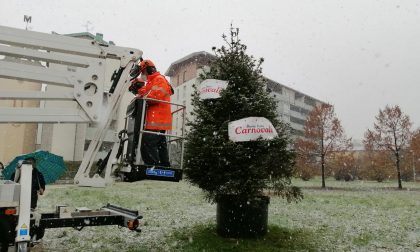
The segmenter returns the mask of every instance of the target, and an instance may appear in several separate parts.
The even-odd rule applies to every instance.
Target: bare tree
[[[338,118],[336,117],[333,106],[329,104],[321,104],[323,105],[316,106],[310,113],[306,122],[304,130],[304,138],[296,143],[296,148],[300,156],[314,157],[318,165],[321,165],[322,188],[325,188],[325,168],[326,160],[330,157],[332,153],[352,149],[351,138],[346,138],[343,128]]]
[[[410,130],[412,123],[411,123],[408,115],[403,114],[399,106],[398,105],[391,107],[387,105],[384,110],[379,110],[379,114],[375,117],[376,121],[373,130],[368,129],[365,135],[364,142],[365,146],[370,145],[373,150],[382,151],[387,151],[393,158],[397,172],[398,188],[402,190],[401,173],[400,165],[401,159],[401,153],[408,145],[411,138],[411,134]]]

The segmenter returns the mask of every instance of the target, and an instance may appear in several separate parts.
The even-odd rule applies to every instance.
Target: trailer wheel
[[[0,216],[0,252],[6,252],[8,251],[9,243],[9,236],[10,224],[8,220],[9,219],[5,217],[7,216]]]
[[[17,252],[28,252],[30,251],[29,242],[20,242],[16,244],[17,248]]]
[[[45,232],[45,228],[35,227],[30,231],[34,231],[33,232],[31,235],[32,238],[37,241],[38,240],[42,239],[44,236]]]

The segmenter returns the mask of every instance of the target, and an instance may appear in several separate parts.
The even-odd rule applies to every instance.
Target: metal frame
[[[47,34],[0,26],[0,55],[37,62],[42,62],[46,64],[31,65],[25,64],[23,60],[19,63],[0,60],[0,78],[4,78],[39,82],[44,84],[68,87],[67,91],[50,93],[40,92],[1,92],[0,99],[23,99],[44,101],[49,100],[74,101],[77,106],[73,108],[14,108],[0,108],[0,123],[83,123],[94,122],[97,126],[97,130],[85,154],[74,181],[77,185],[82,186],[104,187],[112,182],[111,176],[113,161],[118,150],[117,137],[105,170],[105,178],[96,173],[93,177],[89,175],[110,124],[123,96],[131,83],[129,73],[132,66],[142,55],[142,51],[136,49],[113,46],[102,46],[96,41],[63,36],[55,34]],[[176,110],[172,114],[185,110],[185,105],[146,98],[144,97],[143,112],[135,165],[141,165],[140,147],[143,133],[148,133],[169,136],[169,142],[181,140],[181,155],[180,168],[183,168],[184,137],[185,131],[185,113],[183,113],[181,136],[148,131],[144,129],[145,105],[147,101],[163,102],[182,108]],[[106,105],[103,100],[105,80],[106,59],[116,59],[120,60],[119,78],[111,88]],[[92,93],[85,90],[91,86],[97,91]],[[49,63],[57,64],[57,67],[49,67]]]
[[[16,228],[17,234],[15,242],[19,244],[20,243],[29,243],[30,239],[30,218],[31,200],[32,178],[32,164],[23,163],[20,169],[17,169],[15,176],[15,183],[17,178],[19,178],[19,182],[21,186],[19,205],[19,218],[18,223]]]
[[[42,229],[69,227],[77,228],[80,230],[85,227],[90,226],[117,225],[124,227],[127,227],[127,223],[131,220],[142,219],[143,217],[136,211],[131,210],[120,207],[114,205],[108,204],[98,210],[78,213],[77,212],[71,213],[72,217],[66,218],[60,218],[57,213],[42,213],[40,217],[39,223],[37,226]],[[30,223],[34,226],[36,221],[35,220]]]
[[[127,78],[122,78],[118,83],[117,87],[108,105],[104,114],[105,121],[98,125],[98,130],[97,130],[93,139],[91,142],[83,160],[75,177],[75,183],[81,186],[104,187],[111,182],[109,178],[103,178],[96,174],[92,177],[89,176],[89,173],[93,164],[95,160],[96,155],[100,148],[107,131],[112,120],[112,117],[115,113],[121,101],[123,95],[128,89],[130,82]],[[123,72],[123,76],[128,76],[131,66],[125,68]]]
[[[173,141],[181,140],[181,159],[180,164],[181,162],[180,168],[182,171],[183,167],[183,158],[184,148],[185,120],[185,114],[186,106],[182,104],[172,103],[174,102],[168,102],[160,100],[149,98],[139,98],[144,100],[143,104],[142,113],[141,125],[138,144],[137,149],[136,157],[136,161],[135,164],[138,165],[142,165],[141,160],[141,145],[142,137],[143,133],[147,133],[167,136],[171,138],[175,138]],[[172,112],[172,116],[180,111],[184,111],[183,115],[182,119],[182,121],[183,119],[181,136],[170,134],[165,134],[152,131],[148,131],[144,129],[145,124],[146,112],[146,105],[147,101],[151,101],[165,103],[176,106],[181,108],[176,110]]]
[[[42,213],[32,212],[32,217],[29,217],[29,207],[26,211],[28,212],[28,216],[20,215],[22,206],[21,204],[19,215],[12,216],[8,221],[12,232],[14,231],[15,237],[15,241],[9,240],[9,244],[14,244],[16,249],[13,251],[23,252],[27,250],[31,243],[42,238],[45,229],[71,227],[79,231],[86,227],[94,226],[117,225],[121,227],[128,227],[131,231],[142,232],[139,228],[139,220],[143,218],[138,211],[131,210],[114,205],[109,204],[97,210],[77,211],[69,210],[75,208],[70,208],[66,209],[71,211],[65,216],[61,216],[60,211],[61,207],[68,208],[64,206],[56,207],[56,212]],[[21,228],[23,221],[26,228]],[[7,208],[13,207],[9,205]],[[37,236],[41,234],[41,238]],[[32,187],[29,184],[28,188]]]
[[[0,26],[0,55],[19,59],[18,63],[0,60],[0,78],[39,82],[44,84],[68,87],[67,91],[51,93],[37,92],[1,92],[0,99],[7,100],[17,99],[74,101],[76,108],[0,108],[0,123],[88,123],[92,122],[98,124],[98,129],[92,141],[75,178],[75,182],[81,185],[103,187],[107,182],[99,176],[89,177],[90,170],[114,114],[120,103],[122,96],[127,90],[130,83],[129,71],[134,63],[142,56],[142,51],[131,48],[112,46],[104,46],[95,41],[53,34],[48,34]],[[108,98],[108,105],[103,101],[107,59],[115,59],[120,61],[118,72],[122,73]],[[85,90],[91,86],[95,88],[93,93]],[[50,67],[50,63],[58,64],[54,67]]]
[[[101,46],[95,41],[52,34],[47,34],[0,26],[0,44],[0,55],[39,62],[54,63],[65,67],[52,69],[41,65],[37,66],[21,63],[0,61],[0,77],[5,78],[37,82],[54,85],[62,86],[70,88],[68,92],[52,94],[43,94],[39,92],[28,92],[22,95],[15,92],[2,92],[0,99],[6,99],[63,100],[74,100],[79,107],[68,114],[61,115],[48,108],[32,109],[31,113],[35,113],[37,117],[30,122],[68,123],[91,122],[100,122],[106,120],[102,115],[103,98],[105,78],[106,58],[119,59],[121,68],[130,68],[133,63],[142,56],[142,52],[136,49],[112,46]],[[0,110],[0,123],[27,122],[26,117],[28,113],[27,108]],[[89,85],[96,85],[96,92],[92,94],[85,92],[85,87]],[[124,76],[128,78],[128,74]]]

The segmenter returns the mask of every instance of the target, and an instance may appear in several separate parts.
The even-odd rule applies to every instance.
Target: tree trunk
[[[321,170],[322,184],[322,188],[326,188],[325,181],[325,168],[324,155],[321,155]]]
[[[401,189],[402,189],[401,173],[400,170],[400,160],[399,155],[400,154],[396,153],[396,166],[397,170],[398,184],[398,188]]]

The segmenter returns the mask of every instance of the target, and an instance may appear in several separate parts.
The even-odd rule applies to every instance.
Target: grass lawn
[[[375,182],[339,182],[327,179],[327,190],[319,190],[320,180],[316,179],[306,182],[297,179],[294,183],[303,188],[305,198],[301,202],[288,204],[285,200],[272,196],[269,208],[269,233],[262,239],[248,240],[226,239],[218,237],[215,233],[215,219],[216,207],[203,199],[203,194],[198,188],[190,186],[187,182],[175,183],[167,182],[145,181],[133,183],[118,183],[105,189],[76,187],[72,185],[55,185],[47,186],[47,194],[39,200],[39,211],[53,211],[56,204],[66,204],[70,206],[86,206],[94,209],[102,206],[109,202],[125,207],[139,210],[143,214],[142,233],[138,233],[112,226],[86,228],[79,232],[70,228],[54,229],[48,230],[41,244],[35,247],[39,251],[420,251],[420,183],[402,183],[406,190],[401,191],[394,189],[397,185],[396,181],[379,183]]]

